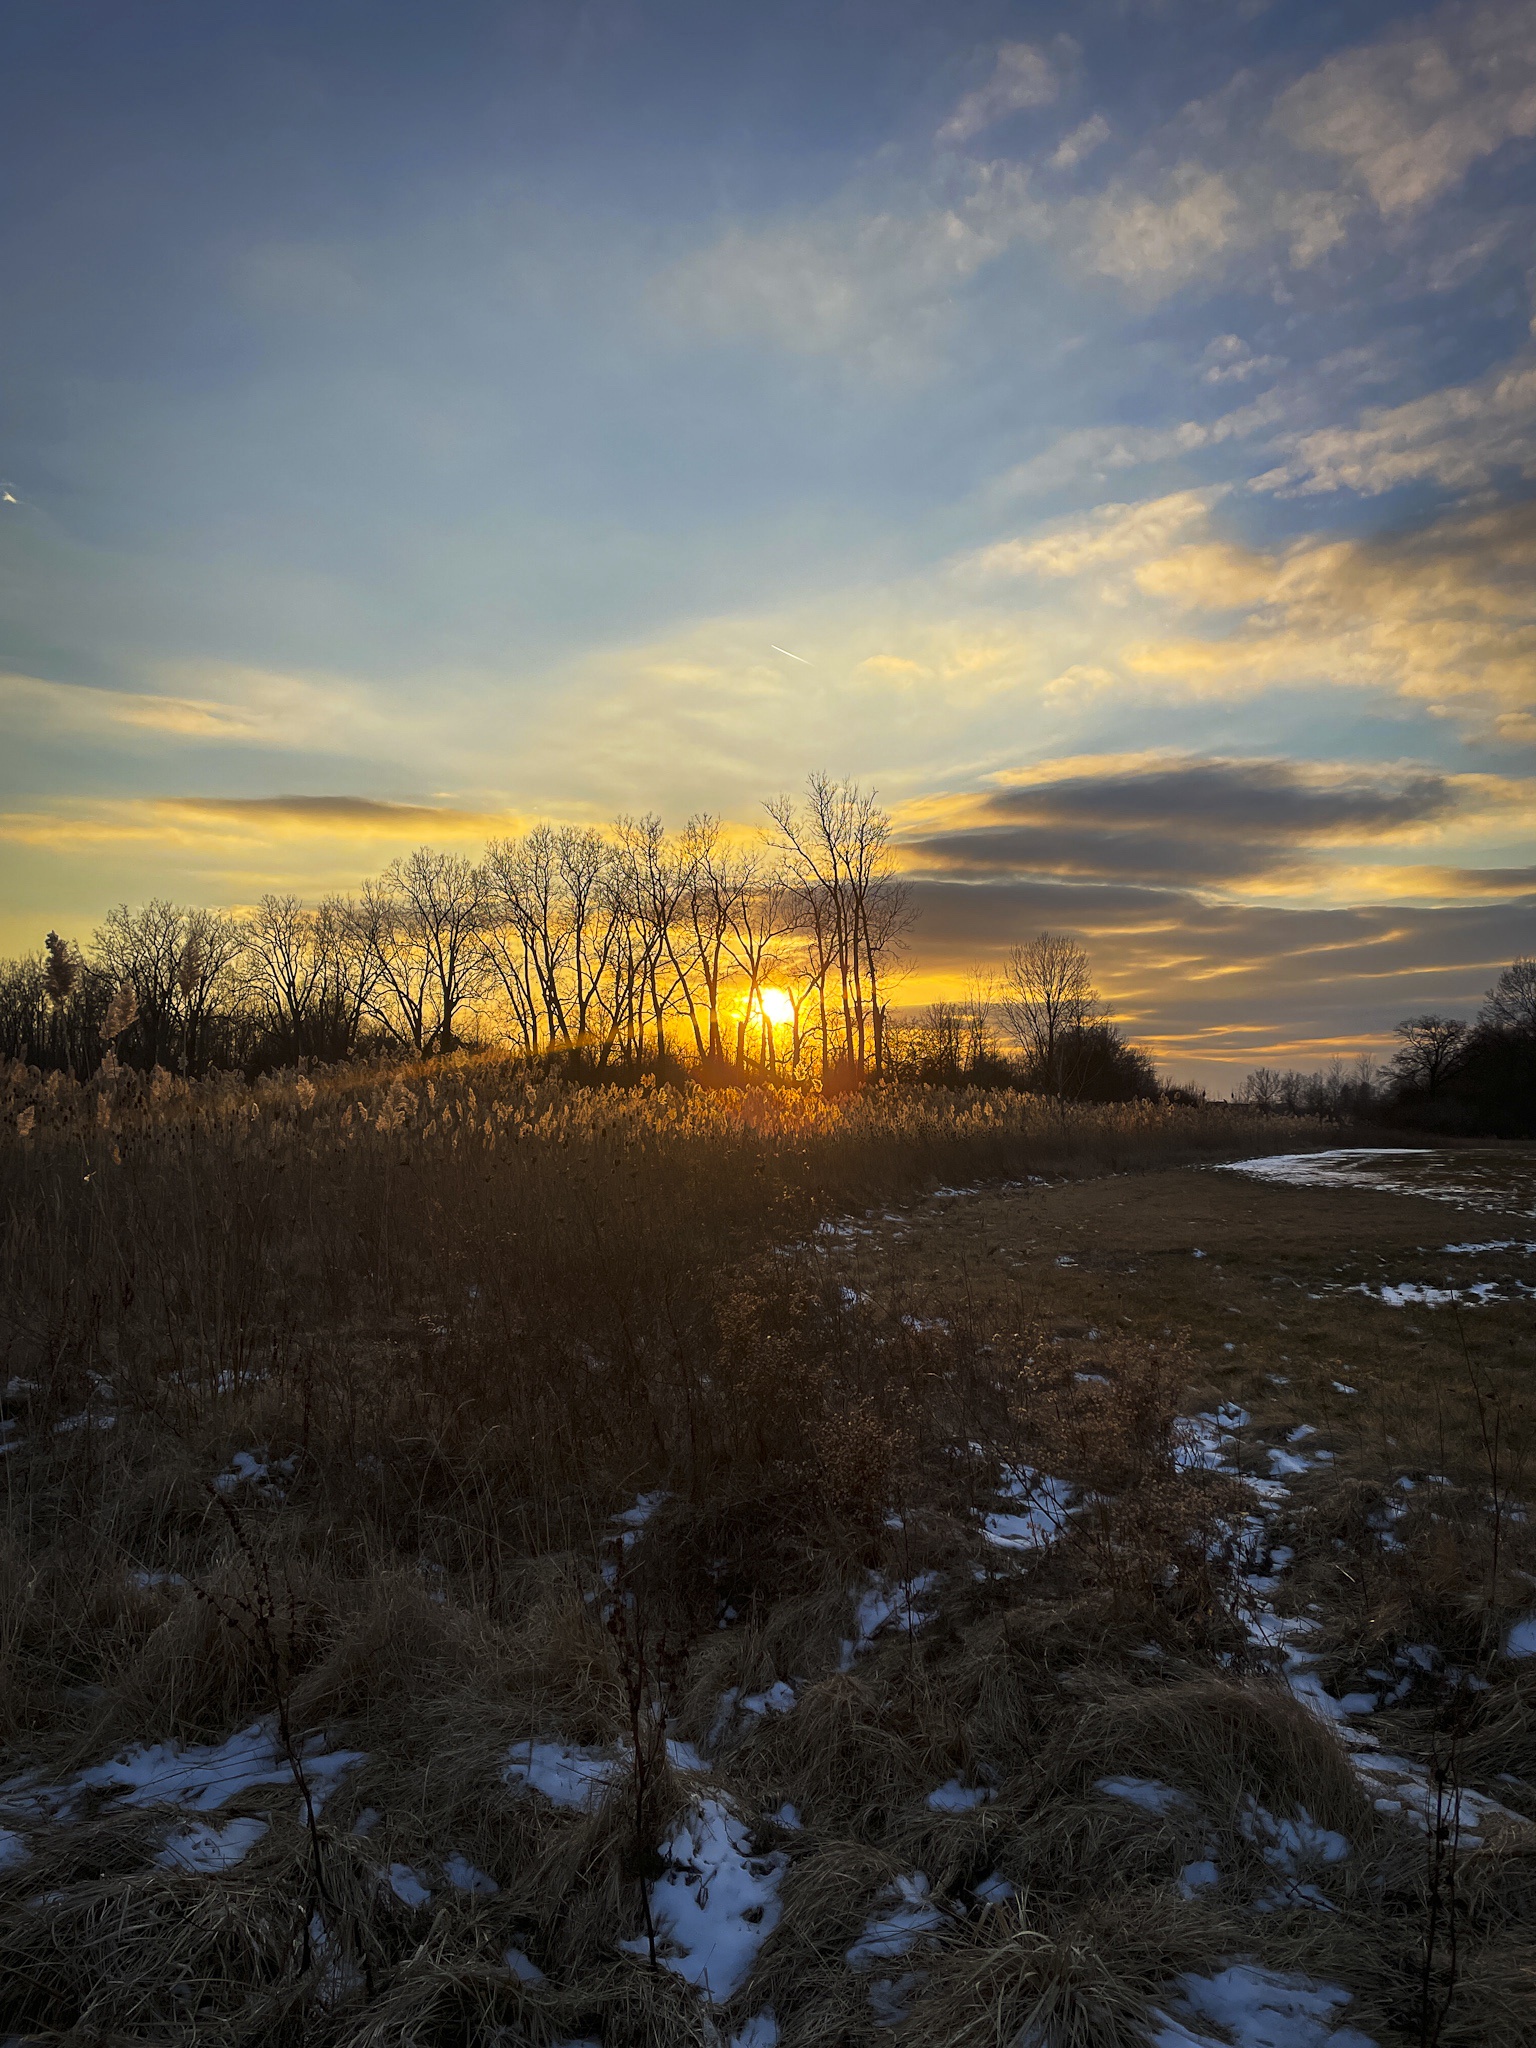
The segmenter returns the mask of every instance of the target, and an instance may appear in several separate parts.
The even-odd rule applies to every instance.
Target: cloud
[[[1050,167],[1060,170],[1073,168],[1108,139],[1111,132],[1109,124],[1102,114],[1095,114],[1069,133],[1058,145],[1049,158]]]
[[[384,724],[359,685],[339,678],[315,679],[270,671],[217,665],[180,664],[190,681],[214,685],[218,694],[118,690],[15,674],[0,674],[0,708],[19,725],[87,737],[127,737],[255,747],[351,748],[364,730]]]
[[[1268,392],[1247,405],[1208,421],[1185,420],[1170,426],[1098,426],[1071,430],[1034,456],[1006,471],[990,489],[995,498],[1042,495],[1114,473],[1180,458],[1269,429],[1283,416],[1282,400]]]
[[[1526,503],[1441,518],[1415,531],[1361,541],[1309,536],[1274,554],[1223,544],[1190,546],[1137,564],[1130,572],[1138,589],[1188,611],[1219,612],[1242,606],[1245,614],[1230,631],[1206,639],[1146,639],[1121,653],[1127,670],[1193,695],[1253,695],[1278,686],[1380,691],[1421,703],[1436,716],[1453,717],[1489,738],[1526,746],[1536,740],[1536,504]]]
[[[985,576],[1022,575],[1061,578],[1132,560],[1164,549],[1192,528],[1206,528],[1212,502],[1222,494],[1219,490],[1190,490],[1135,504],[1110,503],[1097,508],[1086,519],[1060,524],[1035,537],[995,543],[969,558],[959,567]]]
[[[1536,478],[1536,359],[1526,355],[1472,383],[1444,388],[1399,406],[1369,408],[1354,427],[1329,426],[1293,438],[1286,462],[1255,479],[1253,488],[1295,495],[1350,489],[1362,495],[1377,495],[1409,482],[1430,481],[1447,488],[1466,490],[1484,485],[1501,472]]]
[[[760,227],[733,224],[714,244],[676,263],[653,287],[652,300],[665,316],[693,332],[724,340],[757,335],[801,356],[850,353],[882,373],[904,375],[929,363],[937,322],[953,295],[1043,213],[1021,167],[973,165],[965,189],[949,204],[917,203],[871,211],[845,200],[814,214]]]
[[[1026,874],[1205,888],[1265,878],[1290,894],[1296,868],[1325,850],[1422,838],[1487,800],[1482,784],[1423,769],[1371,770],[1274,760],[1175,758],[1127,763],[1110,760],[1051,764],[976,797],[954,799],[952,829],[927,830],[905,842],[905,857],[914,869],[983,875]]]
[[[1273,126],[1299,150],[1332,157],[1363,187],[1382,214],[1411,214],[1458,183],[1472,165],[1514,139],[1536,135],[1536,7],[1531,0],[1499,0],[1492,6],[1441,9],[1433,32],[1405,32],[1331,58],[1283,93],[1274,107]]]
[[[1079,210],[1085,232],[1079,259],[1083,267],[1126,284],[1163,294],[1209,271],[1215,262],[1255,239],[1254,225],[1226,177],[1188,160],[1175,166],[1155,195],[1121,179]]]
[[[1134,1036],[1175,1072],[1203,1070],[1220,1085],[1260,1063],[1315,1065],[1331,1054],[1388,1042],[1396,1019],[1427,1007],[1468,1015],[1508,959],[1536,948],[1536,894],[1480,903],[1409,905],[1394,901],[1320,907],[1209,901],[1187,888],[1042,876],[981,880],[918,874],[909,882],[918,918],[909,1002],[950,991],[962,977],[999,970],[1009,946],[1044,928],[1072,931],[1088,945],[1096,981]]]
[[[1286,358],[1265,354],[1256,356],[1239,336],[1230,333],[1215,337],[1207,344],[1201,359],[1201,377],[1206,383],[1244,382],[1257,375],[1286,367]]]
[[[937,132],[936,141],[943,146],[964,143],[1009,114],[1050,103],[1057,95],[1060,83],[1048,58],[1038,48],[1026,43],[1007,43],[1000,47],[992,76],[985,85],[965,95]]]
[[[460,809],[452,806],[404,803],[346,795],[279,795],[251,797],[196,797],[159,799],[156,813],[173,818],[227,825],[260,831],[273,827],[302,831],[337,831],[352,835],[397,837],[403,834],[456,837],[507,829],[505,815]]]

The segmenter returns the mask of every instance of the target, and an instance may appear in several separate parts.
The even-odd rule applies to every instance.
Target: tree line
[[[1363,1053],[1349,1070],[1338,1059],[1320,1075],[1258,1067],[1246,1077],[1235,1097],[1262,1110],[1356,1118],[1375,1116],[1446,1131],[1517,1137],[1536,1136],[1536,959],[1522,956],[1501,971],[1472,1021],[1426,1011],[1400,1021],[1393,1031],[1398,1044],[1383,1067]]]
[[[889,814],[857,783],[814,775],[801,797],[774,800],[758,840],[746,844],[707,814],[668,834],[657,817],[621,818],[610,828],[538,824],[522,835],[492,840],[479,860],[427,846],[395,861],[355,893],[308,905],[293,895],[268,894],[244,916],[154,902],[112,911],[84,948],[51,931],[40,954],[0,968],[0,1047],[28,1063],[91,1072],[108,1044],[125,1063],[178,1070],[344,1060],[372,1050],[434,1055],[492,1039],[531,1055],[577,1055],[598,1069],[683,1058],[696,1065],[743,1072],[750,1063],[849,1082],[888,1071],[890,994],[912,912],[895,867]]]

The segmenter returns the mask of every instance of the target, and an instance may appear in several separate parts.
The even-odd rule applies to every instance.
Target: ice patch
[[[780,1852],[754,1855],[746,1827],[722,1800],[706,1796],[693,1804],[662,1851],[669,1868],[649,1889],[650,1910],[657,1936],[658,1960],[716,2004],[730,2001],[746,1980],[761,1947],[777,1925],[782,1911],[777,1892],[789,1859]],[[621,1944],[630,1953],[648,1953],[644,1935]]]
[[[269,1831],[269,1821],[258,1817],[237,1817],[220,1826],[206,1821],[188,1822],[174,1831],[153,1860],[158,1867],[174,1871],[202,1875],[216,1874],[237,1865]]]

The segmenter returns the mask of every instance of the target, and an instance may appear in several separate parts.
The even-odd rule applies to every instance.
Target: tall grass
[[[52,2041],[394,2044],[710,2041],[712,2023],[688,1988],[616,1942],[645,1932],[647,1860],[688,1797],[654,1729],[714,1747],[718,1781],[784,1857],[784,1917],[729,2028],[771,2001],[788,2048],[886,2038],[845,1953],[895,1877],[925,1870],[953,1929],[910,2024],[917,2041],[1130,2043],[1166,1974],[1255,1940],[1253,1916],[1176,1898],[1176,1876],[1216,1827],[1247,1899],[1266,1875],[1233,1819],[1245,1794],[1349,1830],[1360,1859],[1333,1887],[1337,1926],[1280,1915],[1259,1930],[1269,1957],[1355,1973],[1388,2042],[1397,1974],[1412,1988],[1422,1873],[1393,1848],[1329,1734],[1286,1695],[1245,1684],[1246,1641],[1227,1556],[1247,1503],[1226,1478],[1175,1475],[1173,1417],[1193,1369],[1174,1335],[1060,1343],[1035,1327],[981,1328],[965,1302],[851,1301],[812,1250],[820,1224],[947,1183],[1145,1167],[1309,1139],[1309,1130],[1224,1109],[1130,1106],[1066,1111],[1026,1098],[902,1089],[831,1101],[790,1091],[566,1090],[507,1060],[190,1083],[109,1070],[83,1086],[12,1069],[0,1085],[0,1373],[17,1448],[0,1459],[0,1742],[45,1785],[133,1740],[215,1740],[270,1715],[294,1757],[324,1728],[369,1755],[314,1822],[291,1795],[256,1796],[270,1832],[227,1879],[180,1876],[148,1860],[145,1816],[104,1808],[34,1838],[32,1861],[0,1873],[0,2022]],[[1065,1475],[1094,1505],[1024,1576],[997,1570],[975,1530],[1002,1472],[1033,1464]],[[570,1817],[506,1791],[507,1746],[540,1735],[628,1746],[638,1768],[596,1812]],[[935,1623],[848,1659],[850,1599],[875,1573],[909,1589],[936,1571],[952,1589]],[[1153,1819],[1093,1793],[1096,1776],[1119,1768],[1201,1785],[1205,1812]],[[1474,1952],[1491,1986],[1466,2011],[1516,2012],[1517,1945],[1485,1897]],[[720,1724],[722,1696],[793,1681],[800,1705],[754,1731]],[[932,1786],[984,1772],[997,1796],[961,1816],[928,1807]],[[458,1896],[435,1875],[454,1849],[497,1878],[495,1895]],[[394,1859],[433,1872],[433,1906],[417,1912],[381,1880]],[[611,1517],[643,1490],[664,1495],[635,1543],[619,1543]],[[1502,1764],[1522,1739],[1491,1719],[1466,1750]],[[1017,1888],[1013,1906],[983,1908],[974,1887],[997,1869]],[[535,1958],[549,1981],[529,1986],[503,1960],[510,1945]],[[808,1821],[798,1833],[764,1819],[789,1799]]]

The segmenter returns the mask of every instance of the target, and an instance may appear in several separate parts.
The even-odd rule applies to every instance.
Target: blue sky
[[[761,800],[819,767],[875,783],[896,812],[921,913],[907,995],[918,1000],[1045,922],[1081,931],[1120,1009],[1180,1072],[1279,1057],[1305,1064],[1376,1037],[1408,1008],[1470,1006],[1503,960],[1536,944],[1532,792],[1536,642],[1536,6],[988,5],[64,6],[10,11],[1,88],[0,648],[2,944],[17,949],[151,892],[239,906],[269,887],[345,888],[421,838],[470,846],[527,818],[715,810],[750,828]]]

